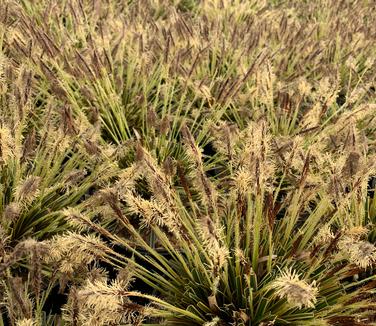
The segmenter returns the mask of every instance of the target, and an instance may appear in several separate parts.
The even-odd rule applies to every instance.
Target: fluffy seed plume
[[[81,267],[89,264],[105,255],[108,249],[106,245],[101,241],[99,237],[92,235],[87,235],[83,236],[72,233],[67,233],[66,235],[58,236],[53,239],[49,242],[50,248],[50,254],[46,262],[52,262],[58,265],[58,270],[62,273],[70,274]]]
[[[41,183],[41,178],[37,176],[30,176],[25,179],[23,183],[18,186],[16,190],[16,197],[20,199],[21,200],[31,201],[36,195],[39,189],[40,181]]]
[[[333,234],[331,229],[329,225],[324,225],[319,229],[318,233],[314,239],[314,244],[319,245],[328,243],[334,239],[335,237],[335,235]]]
[[[80,289],[74,289],[66,306],[66,313],[64,319],[71,322],[75,321],[84,326],[95,325],[140,325],[146,316],[150,313],[148,307],[137,304],[130,301],[127,296],[127,284],[121,282],[116,280],[109,285],[106,280],[98,280],[94,282],[89,281]],[[73,315],[72,311],[77,311]]]
[[[350,262],[354,264],[363,269],[366,269],[372,266],[376,263],[376,247],[368,241],[356,240],[348,236],[346,236],[340,241],[338,245],[340,252],[340,254]]]
[[[16,322],[16,326],[35,326],[36,324],[36,322],[32,319],[21,319]]]
[[[3,216],[4,220],[9,221],[14,221],[20,216],[21,210],[21,209],[18,203],[13,202],[13,203],[8,204],[5,208],[3,212]]]
[[[13,138],[11,132],[9,128],[4,126],[5,127],[0,127],[0,156],[1,162],[6,164],[9,160],[14,154],[13,142],[12,140]]]
[[[302,309],[303,307],[312,308],[314,307],[317,301],[318,289],[314,281],[310,284],[305,281],[300,279],[298,274],[290,269],[286,270],[288,271],[283,271],[279,277],[275,279],[271,286],[275,290],[275,294],[280,298],[286,299],[289,304],[293,307],[298,307],[296,308]]]

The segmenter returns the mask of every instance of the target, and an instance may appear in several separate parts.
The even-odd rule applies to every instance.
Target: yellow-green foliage
[[[376,97],[376,5],[372,0],[280,0],[0,0],[0,317],[0,325],[203,325],[208,326],[245,325],[371,325],[375,323],[376,209],[375,185]],[[67,300],[53,303],[58,290]]]

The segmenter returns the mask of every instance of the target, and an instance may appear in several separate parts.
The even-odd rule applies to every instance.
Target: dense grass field
[[[357,326],[376,325],[376,15],[376,2],[369,0],[0,0],[0,326],[95,326],[106,325],[249,326]]]

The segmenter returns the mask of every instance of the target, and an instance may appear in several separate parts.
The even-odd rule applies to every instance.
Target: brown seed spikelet
[[[359,171],[361,155],[357,152],[353,151],[351,152],[350,152],[347,158],[344,166],[342,170],[342,176],[347,179],[354,177],[357,172]]]
[[[16,197],[20,199],[21,200],[30,201],[36,196],[39,189],[39,186],[41,182],[41,178],[37,176],[28,176],[23,182],[23,183],[18,186],[16,190]]]

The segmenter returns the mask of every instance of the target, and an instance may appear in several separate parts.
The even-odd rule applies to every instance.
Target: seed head
[[[367,69],[368,69],[372,68],[375,62],[375,58],[371,57],[368,57],[365,62],[364,64]]]
[[[354,151],[350,152],[347,158],[343,168],[342,171],[342,176],[345,178],[349,178],[354,177],[354,175],[358,172],[360,163],[359,163],[361,158],[360,154],[357,152]]]
[[[306,96],[310,94],[311,92],[311,86],[307,81],[307,80],[303,78],[299,81],[298,88],[299,92],[302,96]]]
[[[333,234],[329,225],[323,225],[325,226],[321,227],[318,233],[314,239],[314,244],[317,245],[329,243],[335,238],[335,235]]]
[[[70,274],[81,267],[86,266],[107,253],[108,249],[104,243],[99,237],[91,235],[82,236],[74,233],[68,233],[64,235],[56,237],[50,241],[50,254],[47,258],[48,262],[54,262],[58,264],[58,270],[62,273]]]
[[[14,202],[7,205],[4,210],[3,215],[5,221],[15,221],[20,216],[21,210],[19,204],[18,204]]]
[[[272,288],[276,290],[276,295],[280,298],[286,299],[289,304],[294,307],[301,309],[304,307],[310,308],[314,308],[316,301],[317,301],[318,289],[315,283],[315,281],[310,284],[305,281],[300,279],[298,274],[290,269],[280,274],[282,275],[275,279],[272,284]]]
[[[355,226],[357,227],[353,227],[347,230],[346,235],[351,238],[354,239],[358,240],[367,234],[369,231],[366,227],[362,226]]]
[[[236,173],[233,180],[234,182],[235,187],[238,191],[240,194],[245,195],[250,188],[252,184],[253,178],[249,170],[242,167],[236,172]]]
[[[35,326],[36,324],[34,320],[32,319],[21,319],[16,322],[16,326]]]
[[[216,317],[214,318],[210,321],[205,323],[204,326],[215,326],[219,325],[220,321],[221,321],[219,317]]]
[[[89,281],[80,289],[73,291],[66,307],[67,313],[64,318],[69,321],[76,320],[81,325],[125,325],[140,325],[145,316],[151,312],[148,306],[139,305],[130,301],[127,296],[127,285],[117,280],[108,285],[107,280],[98,280],[93,282]],[[71,314],[73,306],[77,312],[75,315]]]
[[[367,241],[356,240],[348,236],[346,236],[340,241],[338,245],[340,252],[340,254],[344,257],[350,262],[354,264],[363,269],[367,269],[369,267],[373,266],[376,262],[376,248],[374,245]]]
[[[16,190],[16,197],[22,200],[24,200],[28,201],[33,199],[36,195],[39,189],[40,181],[41,183],[41,178],[37,176],[30,176],[25,179],[23,183],[18,186]]]
[[[0,130],[0,156],[1,162],[6,163],[7,163],[10,158],[14,155],[13,141],[11,140],[13,139],[11,131],[8,127],[1,127]]]
[[[359,241],[355,246],[351,248],[350,255],[351,259],[360,267],[364,269],[365,269],[372,266],[372,265],[376,263],[376,247],[372,244],[370,242],[364,241]]]
[[[352,56],[350,56],[346,61],[345,63],[348,68],[350,68],[350,69],[355,71],[356,69],[357,63],[356,59]]]

